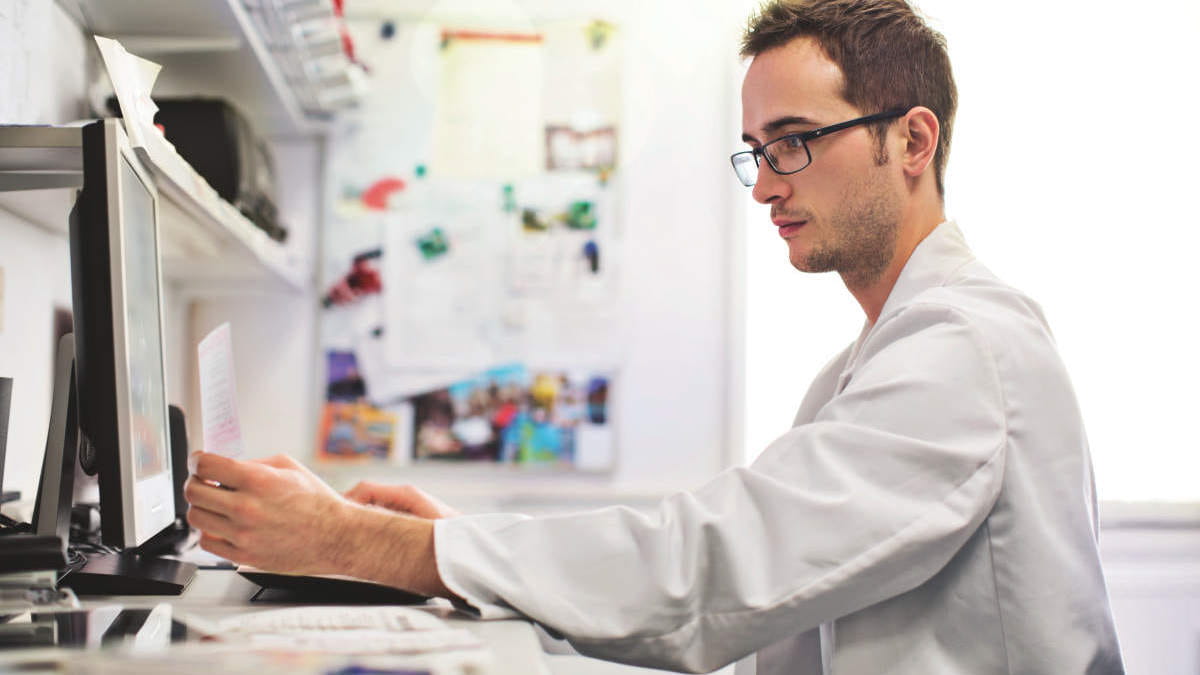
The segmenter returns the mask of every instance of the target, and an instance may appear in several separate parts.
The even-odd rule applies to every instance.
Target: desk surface
[[[219,570],[200,570],[183,595],[175,598],[160,596],[117,596],[85,599],[82,603],[85,607],[116,603],[128,607],[151,607],[167,601],[177,610],[203,618],[213,619],[290,605],[265,602],[249,602],[259,587],[231,571]],[[418,606],[437,615],[453,627],[465,629],[477,635],[491,651],[491,667],[485,671],[488,675],[550,675],[539,640],[531,624],[521,620],[485,621],[472,620],[453,611],[448,604],[431,604],[427,606]],[[17,656],[12,651],[4,656]],[[0,659],[0,664],[9,659]]]

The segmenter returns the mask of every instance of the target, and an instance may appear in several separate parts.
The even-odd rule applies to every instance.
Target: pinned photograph
[[[490,370],[478,376],[411,398],[414,414],[413,437],[413,458],[417,461],[480,461],[524,465],[549,465],[590,470],[611,469],[613,453],[608,411],[609,379],[607,375],[591,374],[583,375],[559,371],[528,372],[523,365],[511,365]]]

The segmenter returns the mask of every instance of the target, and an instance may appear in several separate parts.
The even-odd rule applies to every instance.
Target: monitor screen
[[[83,127],[84,184],[71,224],[71,257],[77,386],[83,463],[93,465],[98,474],[102,538],[105,544],[124,548],[140,546],[175,522],[175,508],[165,381],[161,270],[159,256],[157,191],[116,120],[106,120]]]
[[[154,202],[152,195],[123,155],[120,162],[120,198],[123,227],[123,253],[126,287],[124,311],[129,389],[129,426],[132,442],[135,478],[138,483],[169,471],[169,453],[163,366],[158,255],[156,243]]]

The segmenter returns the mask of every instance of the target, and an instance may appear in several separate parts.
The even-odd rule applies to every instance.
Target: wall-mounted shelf
[[[280,66],[277,56],[261,35],[254,19],[241,0],[190,0],[186,2],[148,2],[144,0],[59,0],[66,10],[73,13],[89,32],[119,40],[129,51],[159,63],[164,68],[154,88],[155,96],[211,96],[230,100],[246,114],[261,135],[269,137],[298,137],[320,135],[328,128],[325,121],[308,113],[295,85]]]
[[[311,285],[310,262],[290,253],[286,246],[271,239],[230,204],[222,199],[168,144],[151,142],[151,147],[137,147],[136,152],[155,177],[159,195],[164,277],[201,293],[246,292],[248,283],[265,290],[307,291]],[[0,207],[51,231],[66,234],[75,192],[83,185],[80,127],[0,126]]]

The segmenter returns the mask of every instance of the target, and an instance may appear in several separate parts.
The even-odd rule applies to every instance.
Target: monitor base
[[[118,595],[180,595],[193,578],[197,568],[194,564],[128,552],[89,556],[84,566],[67,574],[59,584],[71,588],[77,596]]]

